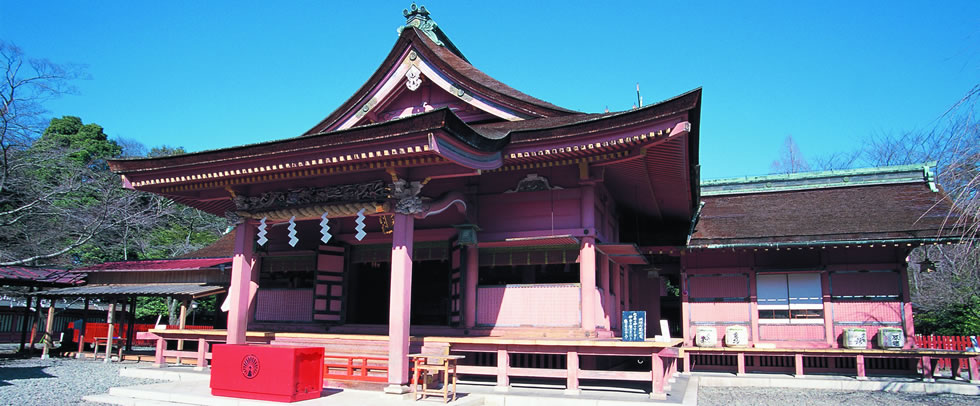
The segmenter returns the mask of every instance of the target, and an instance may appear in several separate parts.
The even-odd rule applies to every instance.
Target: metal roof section
[[[77,269],[73,272],[115,272],[138,271],[186,271],[221,268],[232,265],[232,258],[205,258],[150,260],[130,261],[110,262]]]
[[[0,284],[4,284],[58,286],[75,285],[81,283],[85,279],[85,274],[59,269],[20,267],[0,267]]]
[[[701,196],[712,196],[761,193],[861,186],[926,182],[934,193],[939,191],[935,183],[935,172],[936,162],[929,163],[868,168],[812,172],[709,180],[701,182]]]
[[[90,285],[57,289],[33,293],[38,296],[59,297],[69,296],[74,297],[96,296],[100,297],[119,296],[157,296],[164,297],[169,296],[190,298],[195,299],[225,292],[227,287],[215,285],[193,284],[108,284],[104,285]]]

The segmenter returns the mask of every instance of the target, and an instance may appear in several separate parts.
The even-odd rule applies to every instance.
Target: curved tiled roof
[[[933,185],[920,164],[914,167],[898,167],[899,171],[884,171],[880,168],[848,171],[842,175],[838,173],[799,174],[705,182],[702,199],[704,204],[689,246],[708,248],[735,245],[763,245],[787,243],[824,243],[838,241],[862,241],[870,243],[878,241],[937,241],[956,237],[951,227],[956,218],[951,218],[952,201]],[[905,178],[894,176],[904,173]],[[842,186],[841,181],[851,182]]]
[[[514,109],[518,112],[529,117],[550,117],[582,113],[572,110],[566,109],[528,95],[510,87],[476,68],[452,51],[435,43],[415,27],[404,29],[386,59],[370,78],[344,103],[319,123],[302,135],[306,136],[323,133],[331,130],[348,115],[367,102],[373,92],[386,77],[388,73],[395,69],[408,49],[414,49],[420,53],[424,59],[432,63],[451,79],[470,88],[475,92],[496,102]]]

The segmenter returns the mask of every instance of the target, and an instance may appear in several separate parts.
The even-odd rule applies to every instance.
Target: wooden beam
[[[31,296],[27,296],[24,311],[22,317],[21,328],[21,332],[20,347],[19,351],[24,351],[25,346],[27,339],[27,332],[30,326],[31,311],[32,303],[35,297]]]
[[[137,297],[133,296],[130,300],[129,307],[128,305],[129,310],[128,325],[127,331],[128,331],[126,343],[126,351],[132,351],[132,344],[135,337],[135,325],[136,313]]]
[[[112,301],[109,305],[107,313],[107,319],[108,327],[106,341],[106,349],[105,358],[104,362],[107,363],[111,362],[111,357],[113,340],[114,328],[115,299],[112,299]]]
[[[52,347],[52,343],[53,339],[52,334],[54,317],[55,307],[55,299],[52,297],[48,308],[47,317],[43,339],[42,359],[48,359],[50,356],[50,351]]]

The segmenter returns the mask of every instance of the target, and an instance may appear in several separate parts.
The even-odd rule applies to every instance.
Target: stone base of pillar
[[[50,355],[46,354],[44,354],[39,358],[44,359],[49,359],[51,358]]]
[[[408,385],[400,385],[390,384],[384,388],[384,393],[389,394],[400,395],[412,392],[411,389]]]
[[[563,391],[564,395],[576,396],[581,395],[581,390],[579,389],[566,389]]]
[[[667,398],[667,394],[665,393],[651,393],[650,395],[650,399],[655,400],[666,400]]]
[[[506,393],[510,391],[510,388],[507,386],[494,386],[493,392],[503,393]]]

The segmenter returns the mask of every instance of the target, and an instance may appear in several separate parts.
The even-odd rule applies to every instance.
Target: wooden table
[[[456,387],[457,383],[456,370],[456,362],[466,357],[462,355],[430,354],[422,353],[408,354],[415,369],[412,381],[412,390],[416,401],[429,395],[441,395],[446,403],[449,401],[449,393],[450,375],[452,375],[452,400],[456,401]],[[428,389],[428,383],[421,371],[427,371],[444,372],[443,384],[440,390]],[[420,392],[418,389],[418,381],[421,376],[422,380],[422,388]]]

